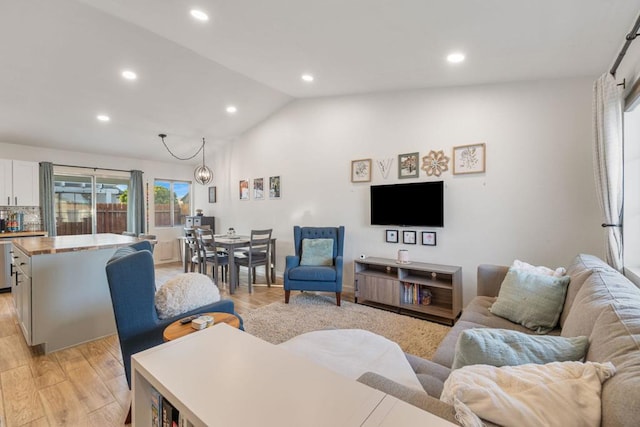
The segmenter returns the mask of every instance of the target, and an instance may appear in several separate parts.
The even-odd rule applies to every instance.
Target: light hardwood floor
[[[118,341],[115,335],[45,355],[27,346],[18,325],[11,293],[0,294],[0,427],[29,426],[120,426],[129,407],[130,395],[124,373]],[[252,295],[247,292],[246,275],[240,274],[241,286],[233,295],[229,295],[227,287],[221,288],[221,297],[234,300],[236,310],[241,316],[245,311],[285,299],[280,280],[272,287],[254,285]],[[156,266],[156,282],[161,283],[182,272],[182,264],[175,263]],[[258,284],[266,282],[258,269]]]

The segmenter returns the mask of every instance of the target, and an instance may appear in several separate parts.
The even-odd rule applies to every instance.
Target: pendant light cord
[[[182,158],[174,154],[167,145],[164,140],[164,138],[168,135],[164,134],[159,134],[158,136],[160,137],[164,146],[169,153],[170,154],[175,158],[179,160],[184,161],[192,159],[197,156],[200,152],[204,150],[205,141],[204,137],[203,140],[202,145],[192,156],[188,157]],[[203,159],[203,165],[204,163],[204,157]]]

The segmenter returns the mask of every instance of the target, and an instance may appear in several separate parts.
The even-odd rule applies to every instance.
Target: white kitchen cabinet
[[[4,159],[0,159],[0,175],[3,179],[0,185],[0,205],[5,206],[39,206],[39,166],[38,162],[23,161]]]

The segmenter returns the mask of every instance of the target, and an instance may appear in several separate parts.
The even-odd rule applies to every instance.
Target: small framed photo
[[[269,197],[272,199],[279,199],[281,196],[281,180],[280,176],[271,176],[269,179]]]
[[[388,229],[386,231],[386,242],[391,243],[398,243],[399,239],[398,238],[398,230],[394,230]]]
[[[400,154],[398,157],[398,179],[409,178],[417,178],[419,175],[419,152],[414,153]]]
[[[421,234],[422,245],[435,246],[436,246],[436,232],[423,231]]]
[[[406,244],[416,244],[416,231],[403,231],[403,243]]]
[[[461,146],[457,146],[453,148],[453,174],[468,174],[485,172],[486,154],[486,146],[484,142],[476,144]]]
[[[371,182],[372,163],[372,159],[361,159],[359,160],[353,160],[351,163],[351,182]]]
[[[208,197],[209,203],[216,203],[216,187],[214,186],[210,186],[212,187],[208,187]]]
[[[240,180],[239,183],[239,196],[240,200],[249,200],[250,195],[249,190],[249,180]]]
[[[257,178],[253,180],[253,194],[254,200],[260,200],[264,199],[264,178]]]

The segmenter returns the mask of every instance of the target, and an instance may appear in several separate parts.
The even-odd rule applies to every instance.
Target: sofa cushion
[[[637,425],[640,418],[640,356],[640,301],[632,305],[612,303],[605,308],[596,321],[590,339],[591,343],[586,359],[596,362],[612,362],[617,370],[616,375],[604,384],[602,392],[602,423],[603,427],[612,426],[618,426]]]
[[[588,337],[577,337],[567,338],[555,336],[538,336],[505,329],[481,328],[475,328],[463,331],[458,338],[452,369],[457,369],[469,365],[482,364],[494,366],[512,366],[530,363],[543,364],[558,361],[581,361],[586,354],[588,343]]]
[[[216,302],[220,300],[220,296],[218,288],[209,277],[203,274],[193,272],[191,273],[183,273],[165,282],[155,295],[155,304],[159,319],[170,318],[195,309],[202,306]]]
[[[596,268],[591,274],[577,293],[563,326],[561,335],[566,337],[573,336],[589,336],[600,313],[613,302],[634,305],[640,304],[640,290],[631,282],[616,270],[603,268]]]
[[[588,254],[578,254],[573,260],[571,264],[568,266],[566,275],[573,276],[584,270],[607,271],[618,272],[601,259],[596,256]]]
[[[576,296],[578,292],[582,286],[592,273],[592,270],[588,269],[577,271],[574,275],[570,276],[571,278],[570,282],[568,286],[564,304],[562,312],[560,317],[559,322],[560,327],[563,327],[565,323],[574,301]]]
[[[537,274],[526,271],[511,268],[507,274],[501,288],[497,299],[490,309],[492,313],[520,324],[539,333],[546,333],[553,329],[558,322],[561,313],[570,279],[568,276],[558,277]]]
[[[437,363],[415,356],[406,353],[406,357],[408,361],[426,392],[432,397],[439,398],[441,394],[444,382],[448,377],[451,371],[451,369]]]
[[[324,266],[301,266],[292,268],[289,271],[288,277],[290,280],[307,281],[329,281],[327,282],[335,281],[338,273],[334,267]]]
[[[300,265],[307,266],[329,266],[333,265],[333,249],[334,239],[308,239],[306,238],[302,240],[302,252]]]
[[[615,367],[610,363],[603,364],[592,362],[554,362],[544,365],[528,364],[517,366],[496,367],[484,365],[467,366],[453,371],[445,384],[440,400],[455,406],[456,418],[463,425],[483,425],[478,417],[497,424],[522,427],[555,426],[587,426],[600,427],[601,409],[600,394],[603,382],[615,374]]]

